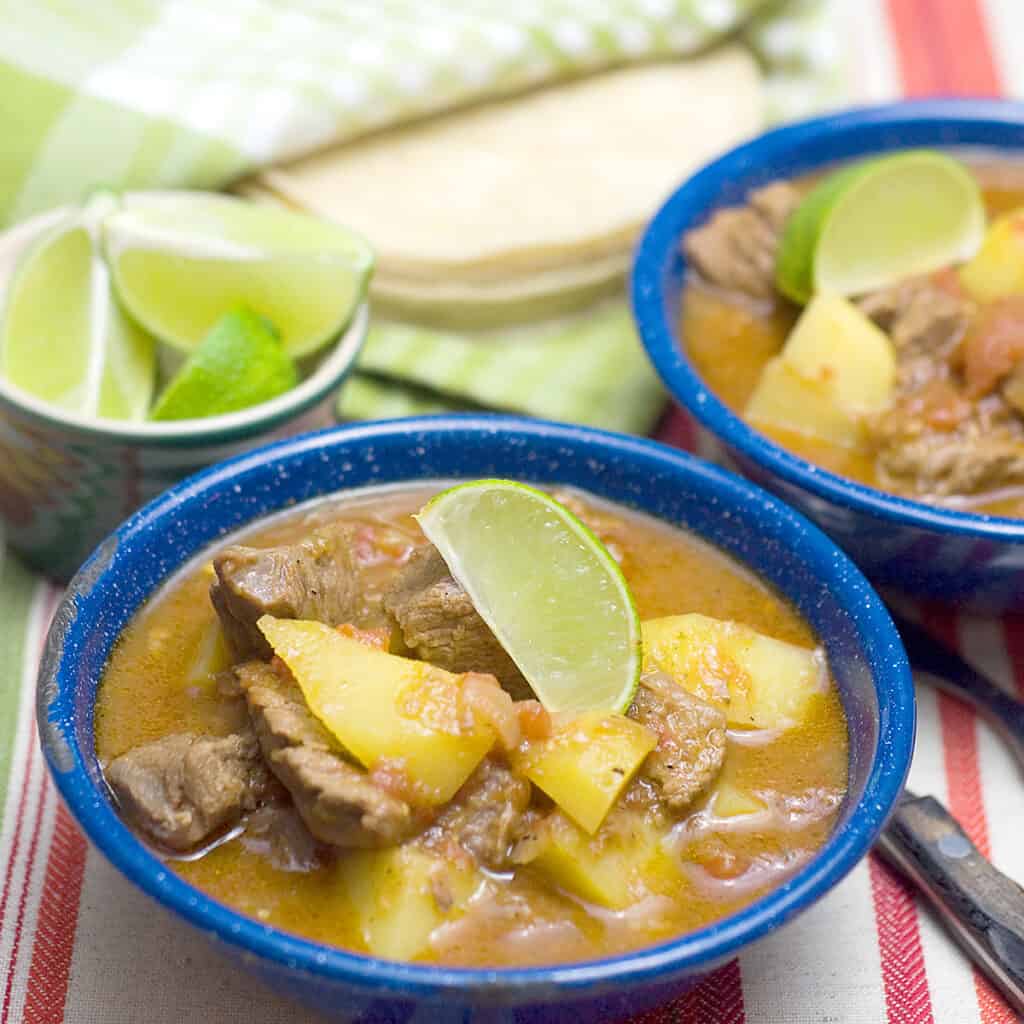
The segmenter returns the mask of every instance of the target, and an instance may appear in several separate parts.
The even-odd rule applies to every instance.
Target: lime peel
[[[803,305],[817,291],[831,291],[846,296],[862,294],[969,258],[981,243],[985,228],[985,211],[979,187],[969,170],[958,160],[935,150],[915,149],[864,160],[830,174],[810,191],[787,221],[780,243],[776,267],[776,284],[784,295]]]
[[[225,309],[242,303],[258,308],[278,326],[288,355],[297,358],[316,352],[341,334],[364,298],[373,267],[372,251],[360,236],[344,228],[301,213],[221,195],[183,192],[179,193],[148,193],[132,198],[104,223],[104,246],[115,290],[127,310],[157,338],[183,351],[193,351]]]
[[[267,401],[293,388],[299,380],[295,364],[283,349],[276,328],[246,307],[238,307],[224,315],[214,326],[163,391],[151,414],[153,420],[176,420],[208,417],[241,410]]]
[[[15,386],[59,408],[84,416],[126,420],[143,420],[152,395],[156,361],[154,341],[122,313],[110,291],[109,273],[98,248],[102,220],[118,207],[118,198],[107,191],[93,195],[83,208],[71,210],[26,249],[11,277],[0,330],[0,373]]]
[[[438,550],[480,614],[550,712],[626,712],[638,686],[642,660],[640,620],[634,600],[619,565],[592,531],[565,507],[537,489],[513,480],[487,479],[457,485],[432,498],[416,517],[421,529]]]

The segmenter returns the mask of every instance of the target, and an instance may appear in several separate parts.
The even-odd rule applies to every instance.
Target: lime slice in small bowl
[[[985,212],[979,185],[966,167],[954,158],[934,150],[910,150],[849,165],[827,176],[810,191],[787,222],[781,239],[776,268],[776,283],[782,293],[802,305],[816,292],[829,291],[848,296],[861,294],[968,259],[980,246],[985,230]]]
[[[81,209],[69,210],[24,252],[8,284],[0,329],[0,375],[14,386],[71,414],[121,420],[144,420],[152,396],[156,373],[155,341],[124,314],[111,294],[108,272],[97,243],[100,222],[116,205],[115,198],[105,193],[96,196]]]
[[[285,351],[274,327],[246,307],[240,307],[225,314],[191,354],[158,398],[151,414],[153,420],[177,420],[215,416],[247,408],[267,401],[293,388],[299,380],[295,364]]]
[[[241,304],[251,307],[277,326],[287,353],[294,359],[311,354],[338,337],[362,302],[374,264],[371,250],[361,237],[335,224],[267,204],[258,204],[228,196],[191,192],[137,193],[103,223],[104,247],[118,297],[134,318],[161,341],[187,352],[193,350],[225,311]]]
[[[635,603],[619,565],[598,538],[564,506],[535,488],[513,481],[491,479],[458,485],[434,497],[417,516],[420,527],[444,558],[452,574],[466,590],[478,612],[518,666],[544,706],[552,712],[626,712],[638,684],[642,659],[640,622]]]

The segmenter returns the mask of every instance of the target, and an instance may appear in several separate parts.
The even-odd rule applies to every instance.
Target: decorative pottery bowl
[[[830,473],[789,452],[748,426],[707,388],[688,357],[679,330],[680,299],[687,268],[680,242],[685,232],[705,221],[717,208],[742,202],[751,190],[770,181],[814,172],[840,161],[903,148],[922,147],[987,149],[1019,159],[1024,155],[1024,104],[993,100],[942,100],[894,104],[823,117],[774,130],[729,152],[692,176],[665,202],[648,227],[637,250],[632,277],[632,300],[638,329],[649,356],[669,390],[703,430],[707,450],[790,502],[833,537],[876,584],[901,591],[913,597],[945,601],[983,611],[1024,610],[1024,521],[956,511],[896,497]]]
[[[300,384],[278,398],[242,411],[199,420],[130,423],[69,415],[0,380],[0,535],[32,568],[66,581],[98,543],[139,506],[185,476],[264,442],[335,423],[333,404],[335,392],[353,366],[366,335],[369,309],[363,304],[348,327]],[[0,272],[8,272],[20,252],[65,213],[63,209],[42,214],[5,233]]]
[[[882,603],[856,567],[814,526],[765,492],[713,466],[656,443],[585,429],[503,417],[452,416],[341,427],[272,445],[191,477],[149,504],[100,545],[72,582],[51,629],[39,679],[38,722],[46,757],[62,797],[93,843],[130,880],[277,989],[342,1020],[462,1022],[477,1014],[490,1021],[608,1020],[638,1011],[682,993],[709,971],[819,900],[865,855],[884,823],[902,787],[913,744],[915,700],[903,648]],[[519,969],[466,969],[382,961],[307,941],[239,914],[185,883],[123,824],[111,801],[95,754],[92,709],[110,649],[133,614],[171,574],[205,547],[261,517],[333,492],[392,482],[499,476],[575,486],[679,525],[729,553],[791,600],[819,635],[840,690],[850,729],[849,792],[833,832],[817,854],[779,887],[736,914],[660,945],[598,961]]]

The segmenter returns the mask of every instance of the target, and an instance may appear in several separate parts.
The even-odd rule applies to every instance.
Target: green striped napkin
[[[361,371],[342,390],[338,413],[345,419],[379,418],[478,408],[490,408],[638,433],[648,432],[664,401],[664,393],[635,335],[626,302],[612,299],[585,313],[563,319],[501,331],[476,332],[470,335],[381,320],[372,326],[360,364]]]
[[[789,117],[837,100],[839,86],[825,0],[450,0],[102,0],[84,5],[58,0],[5,0],[0,11],[0,225],[81,196],[96,187],[222,187],[244,174],[316,148],[451,107],[628,62],[694,54],[725,37],[741,37],[761,59],[770,117]],[[603,309],[573,325],[538,328],[535,343],[477,344],[477,338],[381,323],[374,327],[359,376],[341,399],[344,415],[365,417],[424,403],[486,405],[642,431],[657,413],[661,398],[621,308],[615,317]],[[412,391],[395,395],[385,381]]]

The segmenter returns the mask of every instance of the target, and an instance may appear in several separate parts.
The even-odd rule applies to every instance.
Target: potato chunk
[[[1024,206],[1005,214],[995,220],[989,228],[977,253],[960,270],[961,282],[971,297],[980,302],[989,302],[1002,297],[1024,294]]]
[[[747,405],[744,416],[751,425],[770,434],[773,428],[779,428],[844,448],[856,450],[864,446],[866,436],[861,417],[850,412],[836,403],[830,390],[818,382],[808,380],[797,373],[780,355],[765,363],[757,385]]]
[[[858,447],[863,443],[862,418],[885,408],[891,399],[895,380],[895,354],[892,342],[867,316],[842,296],[820,293],[808,304],[787,339],[780,355],[767,363],[744,414],[754,426],[780,427],[846,447]]]
[[[622,715],[587,714],[569,722],[547,739],[525,744],[513,755],[513,766],[552,798],[564,812],[589,833],[596,832],[618,797],[658,741],[654,733],[643,725]]]
[[[826,668],[822,651],[809,649],[768,637],[742,624],[693,613],[643,622],[644,670],[662,670],[690,692],[725,711],[731,726],[784,729],[800,723],[811,699],[822,691]]]
[[[232,660],[225,637],[218,620],[212,619],[204,628],[198,639],[192,656],[186,669],[185,678],[189,685],[202,686],[212,682],[216,674],[229,668]]]
[[[751,793],[726,780],[719,783],[716,787],[710,802],[710,807],[715,815],[722,818],[728,818],[754,814],[764,811],[767,805]]]
[[[356,851],[337,864],[338,877],[369,953],[386,959],[409,960],[424,952],[434,929],[460,915],[482,877],[474,868],[455,864],[414,846],[402,846],[381,850]]]
[[[681,871],[670,853],[662,845],[663,835],[643,821],[640,816],[622,812],[616,815],[613,828],[606,827],[594,839],[557,811],[544,821],[535,839],[535,855],[530,862],[531,868],[544,876],[548,881],[588,902],[616,910],[625,908],[648,892],[670,892],[677,890],[682,881]]]
[[[494,744],[495,736],[490,726],[474,718],[460,701],[463,678],[422,662],[391,655],[316,621],[280,620],[264,615],[257,624],[274,650],[292,672],[311,710],[349,753],[368,769],[383,760],[401,767],[428,804],[441,804],[450,800]]]

